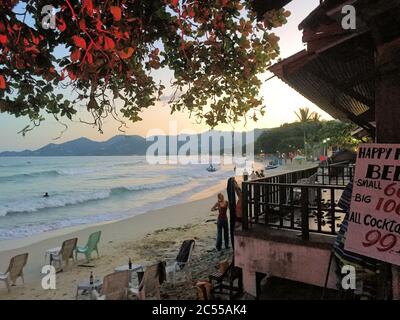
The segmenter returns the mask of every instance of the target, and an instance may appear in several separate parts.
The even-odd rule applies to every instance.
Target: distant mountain
[[[116,136],[105,142],[97,142],[86,138],[82,138],[59,144],[49,144],[35,151],[26,150],[21,152],[4,152],[0,153],[0,156],[6,157],[19,156],[104,156],[113,155],[117,156],[122,155],[144,155],[146,151],[146,139],[142,137],[134,135],[135,136]]]
[[[146,141],[146,138],[136,135],[128,136],[122,135],[118,135],[104,142],[98,142],[85,138],[81,138],[63,143],[59,144],[49,144],[39,149],[33,151],[29,150],[25,150],[20,152],[16,152],[8,151],[0,153],[0,157],[9,157],[24,156],[28,157],[39,156],[115,156],[138,155],[145,155],[147,148],[158,140],[150,141]],[[176,139],[176,136],[167,136],[166,139],[167,143],[166,154],[169,154],[169,143],[170,139]],[[256,129],[254,132],[255,140],[266,130]],[[218,131],[209,131],[211,137],[218,136],[222,133]],[[178,141],[177,145],[178,149],[188,141]],[[245,138],[245,133],[242,133],[243,140],[242,141],[244,145],[248,143]],[[200,135],[197,135],[200,151]],[[226,148],[226,152],[231,148]],[[159,154],[163,154],[162,150]]]

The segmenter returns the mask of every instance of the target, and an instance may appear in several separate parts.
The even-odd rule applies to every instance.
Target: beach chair
[[[308,178],[299,179],[296,183],[296,184],[303,185],[309,185],[316,184],[317,182],[317,173],[314,174]],[[314,204],[316,200],[316,195],[317,189],[315,188],[309,188],[308,191],[308,200],[309,204]],[[298,203],[301,199],[301,188],[293,188],[293,201]],[[286,196],[288,197],[287,201],[289,204],[290,200],[290,193]]]
[[[89,236],[86,246],[82,247],[77,246],[75,253],[75,259],[77,260],[78,253],[84,254],[86,257],[87,262],[89,262],[91,258],[91,254],[94,250],[96,252],[98,257],[99,257],[98,244],[100,240],[101,232],[102,231],[98,231],[93,233]]]
[[[242,275],[242,270],[234,265],[234,262],[229,263],[227,259],[219,263],[217,267],[218,270],[210,275],[209,276],[209,281],[211,284],[213,289],[213,293],[224,295],[228,295],[230,299],[234,299],[235,297],[243,292]],[[237,281],[237,286],[235,286],[235,281]]]
[[[8,292],[10,292],[10,286],[12,285],[16,285],[16,281],[20,276],[23,284],[24,282],[23,270],[27,263],[28,255],[28,253],[24,253],[13,257],[11,259],[8,268],[4,274],[0,272],[0,281],[5,281]]]
[[[171,280],[174,287],[176,284],[176,272],[182,271],[186,274],[187,281],[191,281],[191,275],[190,264],[192,255],[195,245],[195,240],[191,239],[192,240],[185,240],[182,244],[176,259],[167,261],[167,265],[166,269],[167,279]]]
[[[51,252],[50,255],[50,265],[57,264],[60,272],[63,268],[63,265],[68,266],[70,258],[74,260],[74,251],[76,248],[77,243],[78,239],[76,238],[71,238],[73,239],[66,240],[64,241],[60,250],[61,251],[55,252]]]
[[[104,277],[102,286],[100,294],[97,290],[92,290],[91,294],[92,300],[127,300],[128,294],[130,275],[129,271],[125,271],[121,272],[116,272],[108,275]]]
[[[165,262],[160,262],[150,266],[146,268],[145,272],[138,272],[139,282],[139,286],[136,288],[130,288],[130,292],[136,296],[140,300],[145,300],[154,299],[159,300],[161,299],[160,294],[160,287],[165,279]]]

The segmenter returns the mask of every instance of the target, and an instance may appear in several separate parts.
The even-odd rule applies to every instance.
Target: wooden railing
[[[340,171],[341,177],[337,179],[332,176],[326,177],[326,173],[323,168],[315,167],[310,169],[298,171],[272,177],[243,182],[243,230],[250,229],[255,225],[262,225],[275,228],[295,230],[301,231],[302,238],[308,241],[310,232],[325,234],[335,235],[339,228],[345,213],[337,205],[339,199],[352,173],[347,168],[344,174]],[[308,178],[314,175],[318,176],[316,183],[311,184],[303,183],[305,178]],[[326,184],[331,178],[337,183],[336,185]]]
[[[328,185],[346,185],[349,181],[353,179],[354,175],[354,165],[350,164],[346,161],[338,163],[325,165],[320,167],[318,171],[317,177],[321,184]]]

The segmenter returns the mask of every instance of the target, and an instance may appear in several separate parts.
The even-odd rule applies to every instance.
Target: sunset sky
[[[64,128],[51,118],[25,137],[16,133],[27,125],[29,120],[25,118],[16,119],[6,114],[0,114],[0,151],[12,150],[35,149],[49,143],[59,143],[81,137],[86,137],[93,140],[102,141],[120,133],[116,122],[110,119],[104,125],[104,134],[98,133],[97,129],[78,122],[65,122],[70,126],[61,139],[55,140]],[[245,128],[243,123],[239,123],[235,126],[235,130],[250,130],[256,128],[270,128],[278,126],[286,122],[296,121],[294,111],[301,107],[308,106],[313,111],[317,111],[326,119],[332,118],[314,105],[278,79],[274,78],[266,83],[265,80],[271,77],[270,72],[259,76],[265,81],[261,91],[266,108],[266,115],[256,123],[248,122]],[[170,109],[166,103],[162,102],[142,113],[143,122],[135,123],[128,123],[127,135],[136,134],[146,136],[149,130],[157,128],[168,134],[169,121],[177,121],[178,132],[192,130],[200,132],[210,129],[205,125],[199,125],[185,113],[176,113],[170,116]],[[286,7],[293,13],[284,27],[277,29],[276,33],[280,37],[281,57],[285,58],[292,55],[305,48],[301,40],[302,34],[298,29],[299,23],[319,4],[319,0],[296,0]],[[154,77],[167,82],[171,77],[171,73],[167,71],[159,71]],[[224,130],[231,130],[231,126],[220,126],[215,129]],[[77,117],[89,119],[83,110]]]

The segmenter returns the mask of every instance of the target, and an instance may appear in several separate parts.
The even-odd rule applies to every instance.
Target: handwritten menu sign
[[[400,145],[388,144],[362,144],[358,151],[357,161],[355,170],[354,183],[351,204],[349,215],[349,223],[345,245],[346,250],[360,254],[397,265],[400,265]]]

